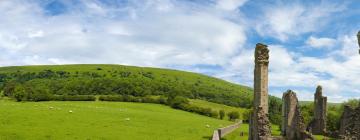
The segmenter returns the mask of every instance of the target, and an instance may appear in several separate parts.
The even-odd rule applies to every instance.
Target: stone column
[[[327,133],[326,132],[326,123],[327,105],[327,97],[322,96],[322,87],[320,86],[319,85],[316,89],[315,95],[314,98],[314,118],[310,124],[310,128],[312,133],[318,135]]]
[[[269,123],[268,114],[268,73],[269,55],[269,51],[266,45],[259,43],[257,45],[256,43],[255,54],[255,58],[254,81],[254,89],[253,110],[252,115],[251,117],[249,131],[250,131],[249,140],[264,140],[270,137],[271,135],[270,127]]]
[[[358,42],[359,48],[360,46],[360,30],[357,35]],[[359,55],[360,53],[360,48],[359,50]]]
[[[297,140],[314,139],[312,135],[307,132],[305,126],[303,118],[301,114],[300,108],[298,102],[298,100],[296,96],[296,93],[290,90],[288,90],[288,91],[284,93],[282,98],[283,102],[282,109],[282,117],[283,117],[281,129],[281,135],[287,140]]]

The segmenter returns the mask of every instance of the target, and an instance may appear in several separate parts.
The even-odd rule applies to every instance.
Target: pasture
[[[212,118],[174,109],[167,106],[155,104],[115,102],[25,102],[17,102],[4,100],[0,100],[0,139],[10,140],[19,139],[35,140],[50,139],[87,139],[91,140],[96,139],[116,139],[139,140],[149,139],[164,140],[174,139],[177,140],[202,140],[208,140],[216,128],[232,124],[233,122]]]

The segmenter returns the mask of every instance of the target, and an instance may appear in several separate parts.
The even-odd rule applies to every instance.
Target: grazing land
[[[166,140],[170,139],[179,140],[186,140],[190,139],[197,140],[205,140],[209,139],[216,128],[232,124],[233,122],[222,120],[174,109],[167,106],[155,104],[115,102],[71,102],[65,101],[59,102],[55,101],[45,102],[17,102],[4,100],[0,100],[0,139],[10,140],[17,139],[37,140],[48,139],[116,139],[140,140],[149,139]]]

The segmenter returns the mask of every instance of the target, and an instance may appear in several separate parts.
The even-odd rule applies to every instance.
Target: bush
[[[188,99],[180,96],[175,96],[174,98],[168,97],[167,104],[171,106],[172,108],[179,109],[184,109],[184,106],[189,103]]]
[[[58,101],[95,101],[96,99],[96,97],[92,95],[55,95],[57,96],[53,96],[53,100]]]
[[[124,100],[123,96],[119,95],[101,95],[100,97],[99,95],[99,100],[102,101],[120,101],[118,102],[124,101]]]
[[[225,116],[225,111],[223,110],[219,110],[219,115],[220,119],[223,119]]]
[[[240,115],[239,112],[235,111],[232,111],[227,114],[229,118],[230,121],[236,121],[234,120],[239,119]]]
[[[217,111],[211,111],[210,117],[217,118],[218,118],[219,114],[219,112]]]

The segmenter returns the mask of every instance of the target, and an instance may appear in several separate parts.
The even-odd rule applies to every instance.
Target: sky
[[[166,68],[190,71],[204,74],[251,87],[253,86],[254,52],[255,44],[260,42],[268,45],[270,50],[269,77],[269,94],[279,97],[288,89],[295,91],[300,100],[312,100],[317,85],[323,85],[323,93],[330,102],[342,102],[352,98],[360,98],[360,58],[356,35],[360,28],[360,0],[335,1],[321,1],[313,0],[289,1],[241,0],[0,0],[0,66],[29,65],[56,64],[116,64]]]

